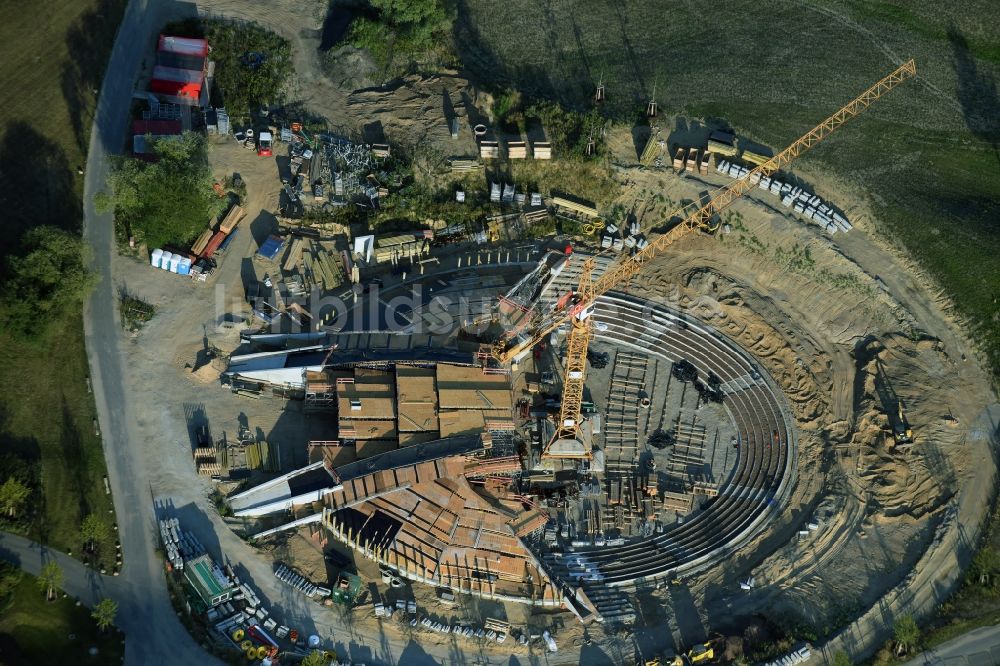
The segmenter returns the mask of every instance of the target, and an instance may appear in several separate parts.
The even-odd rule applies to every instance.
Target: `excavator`
[[[913,432],[906,416],[903,402],[896,393],[880,359],[876,358],[876,372],[874,380],[875,388],[886,414],[893,439],[895,448],[905,449],[914,443]]]
[[[659,656],[641,662],[642,666],[694,666],[700,664],[704,666],[719,663],[726,639],[720,635],[716,635],[708,641],[694,645],[685,654],[677,655],[672,654]]]
[[[595,263],[592,258],[584,261],[577,288],[570,298],[560,300],[556,309],[548,313],[534,312],[529,328],[507,332],[492,344],[491,355],[495,363],[506,367],[522,358],[554,331],[569,322],[562,398],[555,433],[542,450],[542,461],[553,458],[590,459],[592,454],[581,429],[581,407],[584,394],[587,354],[592,327],[590,322],[597,298],[626,284],[679,239],[696,230],[710,230],[716,217],[736,200],[759,185],[761,179],[768,178],[862,112],[882,96],[916,75],[916,64],[911,58],[777,154],[738,179],[715,190],[708,199],[689,204],[677,210],[667,220],[681,220],[649,241],[647,245],[608,268],[597,280],[593,279]]]

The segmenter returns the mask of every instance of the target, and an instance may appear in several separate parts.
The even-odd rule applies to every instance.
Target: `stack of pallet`
[[[527,158],[527,146],[525,142],[521,141],[508,143],[508,159],[523,159]]]
[[[532,151],[534,159],[541,159],[548,160],[552,158],[551,143],[547,142],[536,141],[532,143]]]
[[[686,170],[695,173],[698,171],[699,156],[699,152],[697,148],[692,148],[688,150],[686,165]]]
[[[500,151],[498,142],[494,141],[482,141],[480,144],[480,157],[486,159],[495,159],[500,157]]]
[[[211,476],[221,473],[221,467],[217,460],[217,453],[214,447],[200,447],[195,449],[193,453],[198,476]]]
[[[678,148],[674,157],[673,162],[673,168],[679,171],[683,171],[685,162],[686,149],[682,148]]]

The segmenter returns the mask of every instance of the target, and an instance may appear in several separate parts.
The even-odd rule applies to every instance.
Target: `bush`
[[[218,197],[213,189],[213,178],[208,164],[205,138],[198,134],[189,131],[180,137],[158,139],[153,142],[153,150],[158,159],[154,163],[120,156],[113,163],[109,181],[114,194],[110,197],[104,195],[95,201],[99,208],[114,207],[116,227],[120,243],[132,235],[140,242],[144,242],[150,247],[160,247],[170,244],[185,246],[204,229],[211,218],[221,213],[226,201]]]
[[[538,118],[541,122],[554,151],[561,157],[585,157],[587,144],[592,139],[595,143],[594,156],[603,152],[603,134],[604,120],[596,109],[583,113],[568,110],[553,102],[541,102],[529,106],[525,112],[525,116]]]
[[[8,257],[3,275],[8,296],[0,307],[0,321],[7,332],[27,336],[38,332],[39,324],[54,319],[54,315],[70,304],[79,303],[85,298],[93,284],[92,276],[84,268],[84,246],[80,237],[55,227],[43,226],[29,230],[24,236],[19,254]]]
[[[375,12],[375,17],[359,16],[352,21],[346,40],[354,47],[368,49],[380,66],[387,68],[393,59],[411,61],[420,59],[440,46],[450,32],[454,17],[453,13],[446,8],[443,0],[370,0],[371,7]]]

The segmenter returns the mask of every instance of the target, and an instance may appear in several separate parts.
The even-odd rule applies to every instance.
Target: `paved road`
[[[126,633],[126,664],[215,663],[191,637],[176,616],[169,600],[162,564],[155,550],[156,539],[146,463],[130,456],[131,427],[121,365],[121,337],[115,307],[115,289],[112,277],[113,220],[110,214],[98,214],[93,205],[94,194],[104,188],[109,170],[109,154],[119,153],[124,143],[134,79],[166,11],[176,8],[149,0],[131,0],[126,10],[103,81],[90,138],[84,190],[84,238],[94,250],[93,267],[100,281],[84,309],[84,323],[87,352],[120,534],[125,564],[120,578],[105,585],[119,604],[118,624]],[[69,572],[75,570],[67,568],[67,588],[71,585]]]
[[[904,664],[904,666],[995,666],[1000,664],[1000,625],[993,625],[976,629],[951,640],[923,653],[916,658]]]
[[[124,587],[128,584],[120,577],[104,576],[70,556],[19,536],[0,532],[0,559],[13,563],[30,574],[37,576],[44,564],[54,559],[60,566],[64,575],[63,591],[87,605],[92,607],[103,598],[118,598],[124,595]]]

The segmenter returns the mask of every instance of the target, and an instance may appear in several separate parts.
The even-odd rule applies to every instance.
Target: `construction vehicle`
[[[273,137],[270,131],[261,131],[257,137],[257,152],[258,156],[272,156],[272,147]]]
[[[915,62],[911,59],[902,65],[777,154],[742,177],[716,190],[707,202],[692,203],[677,210],[668,220],[681,220],[650,240],[646,246],[612,266],[597,280],[592,279],[595,261],[587,259],[582,266],[577,290],[554,311],[537,315],[529,329],[519,332],[510,330],[492,345],[492,357],[504,367],[522,358],[568,320],[572,323],[566,341],[567,346],[562,401],[554,435],[542,451],[542,458],[565,458],[590,459],[591,451],[580,430],[580,407],[583,397],[587,354],[591,331],[590,319],[598,297],[626,284],[656,257],[690,232],[709,227],[713,219],[740,197],[758,186],[761,178],[769,177],[865,110],[875,101],[916,74]]]
[[[875,388],[887,417],[894,442],[894,446],[905,448],[913,444],[913,432],[906,417],[903,401],[898,397],[892,384],[887,375],[880,359],[876,357],[876,371],[874,381]]]

